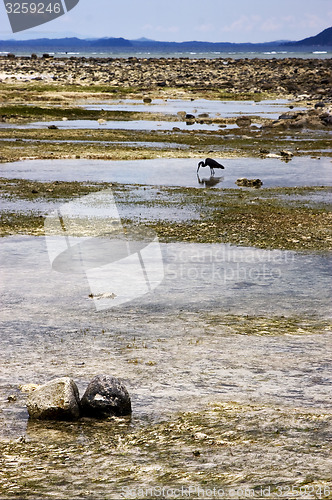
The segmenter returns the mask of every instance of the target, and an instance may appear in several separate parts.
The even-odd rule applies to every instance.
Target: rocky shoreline
[[[38,82],[60,84],[75,84],[83,86],[96,85],[107,85],[116,87],[139,88],[149,90],[164,89],[169,87],[208,91],[229,92],[233,94],[248,92],[252,94],[266,92],[284,96],[299,96],[305,94],[307,98],[332,100],[332,61],[328,59],[300,59],[296,58],[274,59],[238,59],[226,58],[204,59],[174,58],[89,58],[83,57],[55,58],[46,54],[42,57],[33,56],[19,57],[10,54],[0,57],[0,79],[2,83],[21,82]]]

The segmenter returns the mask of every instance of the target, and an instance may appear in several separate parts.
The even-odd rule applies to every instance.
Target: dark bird
[[[215,174],[214,168],[215,169],[222,169],[226,168],[215,160],[210,158],[206,158],[204,162],[202,161],[201,161],[198,163],[197,174],[201,166],[202,167],[206,167],[206,166],[210,167],[211,176]]]

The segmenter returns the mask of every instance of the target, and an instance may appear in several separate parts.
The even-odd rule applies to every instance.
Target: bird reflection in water
[[[203,186],[208,188],[213,187],[220,183],[224,180],[224,177],[216,177],[213,175],[207,178],[201,178],[200,179],[199,174],[197,174],[198,183]]]

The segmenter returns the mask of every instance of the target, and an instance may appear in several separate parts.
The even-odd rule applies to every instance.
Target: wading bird
[[[202,167],[206,167],[206,166],[210,167],[211,176],[213,176],[215,173],[214,169],[222,169],[226,168],[215,160],[210,158],[206,158],[204,162],[202,161],[201,161],[198,163],[197,174],[201,166]]]

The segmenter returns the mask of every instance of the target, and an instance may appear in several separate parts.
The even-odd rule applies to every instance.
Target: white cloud
[[[283,24],[281,22],[274,18],[270,18],[265,20],[264,20],[262,24],[260,26],[260,30],[264,32],[274,32],[282,28]]]
[[[157,25],[146,24],[140,28],[145,32],[149,32],[166,33],[178,33],[181,29],[177,26],[167,26]]]
[[[256,29],[258,23],[262,21],[260,16],[250,15],[252,16],[242,16],[231,23],[230,25],[224,26],[221,29],[221,31],[228,33],[249,32],[254,31],[252,30]]]
[[[214,32],[216,29],[214,25],[210,24],[202,24],[195,28],[198,32],[207,33]]]
[[[220,29],[220,34],[225,38],[228,34],[231,41],[250,41],[268,41],[272,39],[285,37],[292,39],[298,39],[314,35],[329,25],[331,25],[332,17],[332,11],[324,15],[306,12],[305,10],[301,14],[296,16],[291,14],[276,16],[250,15],[242,15]],[[271,37],[267,36],[267,33],[271,33]]]
[[[318,15],[305,13],[304,16],[300,24],[304,27],[313,28],[317,28],[321,26],[326,22],[325,16],[324,15],[324,19],[321,17],[316,16]]]

